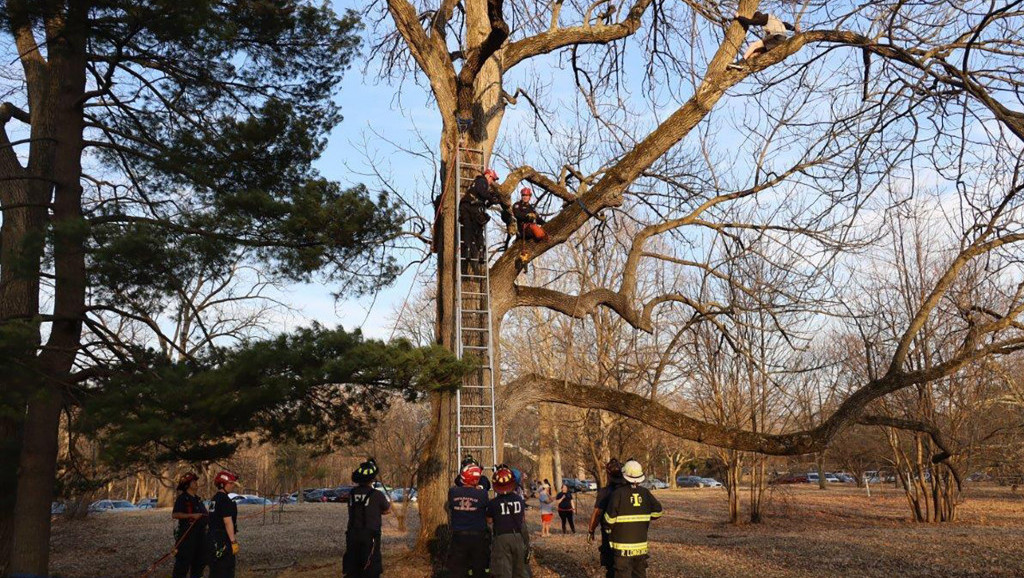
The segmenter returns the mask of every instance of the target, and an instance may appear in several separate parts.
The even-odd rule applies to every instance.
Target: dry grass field
[[[1024,575],[1024,496],[1001,487],[972,487],[956,524],[928,525],[910,523],[905,498],[893,489],[873,489],[871,498],[855,488],[834,487],[824,491],[802,486],[786,486],[773,493],[768,520],[761,524],[727,525],[724,492],[710,489],[658,491],[668,513],[653,525],[651,577],[741,578],[847,576],[870,577],[1004,577]],[[339,504],[290,505],[279,515],[261,515],[260,507],[241,507],[240,514],[254,516],[241,522],[241,578],[335,578],[340,576],[340,555],[343,549],[346,507]],[[167,509],[119,514],[95,515],[84,521],[57,521],[54,527],[52,573],[66,577],[137,577],[170,546],[172,526]],[[578,534],[535,539],[535,577],[595,577],[600,575],[595,546],[586,543],[585,527],[589,511],[578,516]],[[397,531],[393,520],[385,524],[385,576],[408,578],[425,578],[430,574],[423,564],[407,553],[411,537]],[[152,576],[168,577],[171,565],[165,563]],[[580,502],[589,509],[592,498],[584,497]],[[532,522],[539,522],[539,515],[531,509]]]

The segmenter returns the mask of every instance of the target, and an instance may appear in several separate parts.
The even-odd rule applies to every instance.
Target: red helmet
[[[474,487],[479,484],[483,471],[479,466],[471,465],[463,469],[460,475],[464,487]]]
[[[528,187],[524,187],[520,192],[521,196],[532,196],[532,189]]]
[[[494,489],[499,492],[505,493],[513,491],[516,485],[514,473],[509,468],[501,467],[495,473],[493,479]]]
[[[485,173],[483,173],[485,177],[489,177],[494,180],[498,180],[498,175],[494,169],[490,168],[488,168],[488,169],[483,172]]]
[[[226,470],[222,470],[215,476],[214,481],[215,486],[221,486],[225,485],[229,483],[235,483],[240,478],[235,474]]]
[[[188,472],[181,476],[178,482],[179,486],[187,485],[194,481],[198,480],[198,476],[193,472]]]

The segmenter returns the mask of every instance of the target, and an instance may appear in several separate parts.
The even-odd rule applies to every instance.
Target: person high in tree
[[[519,237],[521,249],[519,257],[519,262],[525,271],[531,256],[524,243],[529,240],[542,241],[546,239],[547,235],[543,227],[545,220],[541,217],[532,201],[532,189],[525,187],[520,191],[521,199],[512,206],[512,212],[517,224],[517,236]]]
[[[381,547],[382,516],[390,513],[391,505],[385,494],[371,486],[377,477],[379,470],[374,458],[370,458],[353,471],[351,480],[358,485],[351,491],[348,501],[348,522],[346,534],[346,548],[342,562],[342,570],[344,578],[379,578],[383,571]]]
[[[765,53],[788,39],[788,32],[797,30],[794,25],[783,21],[773,15],[757,11],[753,16],[748,18],[737,14],[734,18],[747,32],[752,25],[760,26],[764,31],[764,37],[753,42],[744,53],[742,60],[746,60],[754,56]],[[741,69],[740,62],[729,66],[734,69]]]
[[[459,208],[459,220],[461,231],[462,250],[465,258],[482,262],[486,260],[486,241],[484,233],[486,225],[489,221],[487,210],[490,206],[498,205],[502,207],[501,217],[507,228],[511,227],[514,232],[514,225],[512,211],[495,187],[499,175],[492,169],[488,169],[476,177],[460,201]]]

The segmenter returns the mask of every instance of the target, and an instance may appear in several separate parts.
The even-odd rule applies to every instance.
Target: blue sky
[[[371,129],[398,143],[412,142],[416,126],[432,146],[437,145],[441,119],[426,103],[423,93],[411,82],[406,84],[401,109],[395,95],[396,87],[374,82],[375,78],[364,79],[365,59],[361,59],[346,74],[337,99],[341,106],[344,120],[330,135],[327,150],[318,163],[319,170],[328,178],[347,184],[363,183],[375,191],[381,185],[357,174],[367,169],[362,143],[367,140],[384,161],[379,166],[384,173],[391,175],[390,184],[396,188],[423,187],[419,180],[430,172],[428,163],[393,157],[393,147],[375,136]],[[289,325],[307,325],[314,320],[326,326],[342,325],[347,329],[361,327],[367,336],[385,338],[390,336],[395,312],[400,309],[410,290],[416,270],[412,268],[392,285],[371,296],[335,300],[331,293],[339,289],[335,286],[318,284],[295,284],[289,290],[289,302],[300,311]],[[350,7],[361,8],[363,3],[350,0],[334,1],[335,9],[340,12]],[[425,264],[419,277],[420,281],[430,277]],[[410,299],[420,290],[414,287]]]

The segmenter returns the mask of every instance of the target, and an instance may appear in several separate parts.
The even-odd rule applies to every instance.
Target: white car
[[[715,488],[719,488],[724,487],[721,482],[712,478],[701,478],[701,482],[703,485],[703,487]]]

